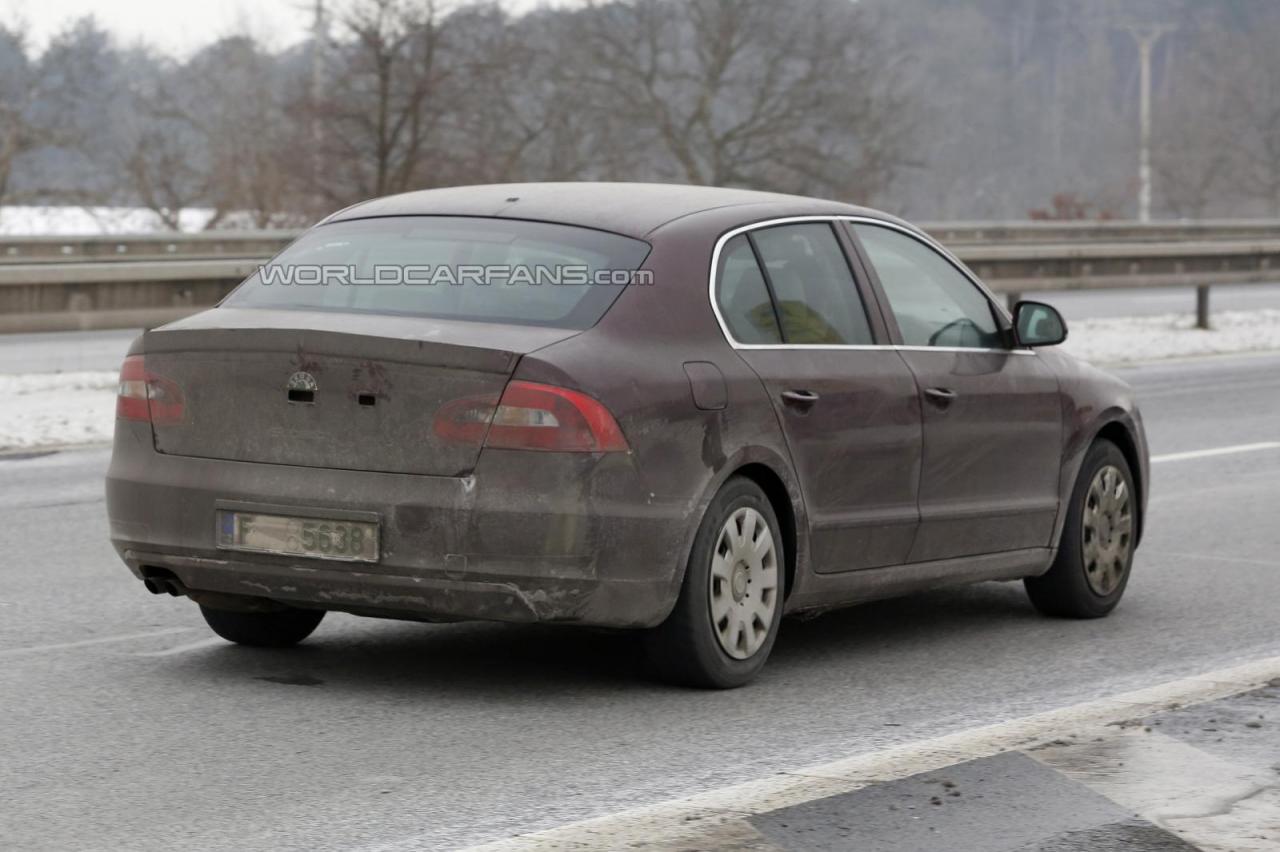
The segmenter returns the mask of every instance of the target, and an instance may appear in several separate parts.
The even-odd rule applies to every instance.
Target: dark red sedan
[[[211,310],[142,335],[123,366],[108,494],[112,542],[132,572],[153,592],[189,596],[218,634],[237,643],[280,646],[304,640],[328,611],[429,621],[476,619],[604,626],[640,630],[654,669],[674,681],[721,688],[743,684],[759,672],[777,637],[782,616],[951,584],[1024,579],[1033,604],[1054,616],[1098,617],[1114,609],[1125,588],[1145,509],[1149,460],[1141,420],[1127,386],[1056,349],[1067,329],[1052,306],[1022,301],[1011,316],[966,268],[920,230],[887,214],[833,202],[738,190],[635,184],[527,184],[440,189],[375,200],[348,208],[313,228]]]

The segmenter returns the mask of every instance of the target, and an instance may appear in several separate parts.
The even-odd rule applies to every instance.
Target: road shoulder
[[[1280,656],[865,755],[836,760],[697,795],[474,847],[489,852],[512,850],[647,848],[716,850],[843,849],[855,837],[859,849],[982,850],[1018,852],[1124,847],[1146,850],[1213,849],[1260,850],[1280,847],[1280,776],[1274,763],[1280,748]],[[411,841],[383,848],[414,848]]]

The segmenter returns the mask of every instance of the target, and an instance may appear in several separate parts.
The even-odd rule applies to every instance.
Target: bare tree
[[[1218,85],[1207,67],[1198,62],[1178,79],[1170,97],[1164,100],[1156,117],[1152,162],[1157,196],[1163,208],[1177,217],[1198,219],[1206,216],[1232,180],[1235,167],[1233,122],[1224,109]]]
[[[203,177],[197,167],[197,142],[182,113],[167,111],[161,102],[139,106],[142,114],[122,156],[118,172],[123,184],[121,191],[130,195],[155,214],[163,228],[175,231],[181,230],[183,210],[200,206],[205,202]]]
[[[200,52],[183,68],[190,97],[186,118],[202,138],[207,158],[203,192],[215,212],[211,227],[233,212],[246,214],[255,227],[264,227],[277,222],[295,207],[294,190],[286,164],[298,158],[294,128],[286,114],[283,82],[277,62],[249,37],[235,37],[222,40]]]
[[[516,180],[660,180],[753,187],[866,201],[927,218],[1020,216],[1056,197],[1086,205],[1088,216],[1131,213],[1137,173],[1137,61],[1121,23],[1178,25],[1152,57],[1156,211],[1186,216],[1280,214],[1280,56],[1267,40],[1280,24],[1278,4],[1149,0],[999,0],[590,0],[515,16],[494,0],[327,0],[311,43],[271,53],[249,39],[221,39],[185,61],[117,45],[91,22],[74,23],[36,55],[15,25],[0,26],[0,202],[143,203],[176,228],[185,208],[210,208],[215,227],[295,221],[363,198],[429,186]]]
[[[74,24],[58,36],[39,59],[31,57],[26,33],[22,28],[0,25],[0,204],[13,204],[56,201],[82,201],[87,193],[56,179],[56,175],[37,166],[39,155],[57,151],[67,153],[83,151],[88,140],[86,129],[78,119],[74,109],[80,101],[84,81],[75,64],[85,36],[89,34],[84,21]]]
[[[183,210],[197,207],[211,210],[204,227],[217,228],[231,215],[245,216],[255,228],[280,223],[295,207],[288,163],[294,158],[292,140],[275,63],[248,37],[230,37],[207,47],[182,65],[170,68],[153,82],[135,90],[135,120],[121,156],[120,170],[126,189],[157,215],[165,228],[180,229]]]
[[[473,183],[539,179],[569,179],[583,174],[590,157],[586,122],[576,117],[577,103],[574,90],[564,84],[562,58],[567,47],[559,28],[546,26],[552,16],[514,19],[495,3],[459,8],[449,19],[452,47],[465,79],[465,94],[454,103],[444,129],[451,181]]]
[[[1236,192],[1260,202],[1268,216],[1280,217],[1280,59],[1269,39],[1252,34],[1225,35],[1204,60],[1219,82],[1214,96],[1221,100],[1220,120],[1228,122],[1221,139],[1231,158],[1231,183]]]
[[[333,179],[329,194],[335,201],[344,202],[432,184],[442,178],[431,160],[452,93],[448,88],[456,70],[448,51],[448,24],[437,0],[358,0],[338,16],[340,32],[335,51],[335,80],[321,109],[327,132],[325,159]]]
[[[576,53],[565,57],[577,72],[572,80],[596,116],[629,130],[630,150],[638,163],[650,162],[660,176],[698,184],[749,185],[793,191],[820,191],[869,197],[881,192],[907,158],[902,143],[909,116],[893,80],[893,64],[875,39],[866,12],[854,4],[816,0],[784,4],[765,0],[632,0],[602,4],[593,3],[574,16]]]

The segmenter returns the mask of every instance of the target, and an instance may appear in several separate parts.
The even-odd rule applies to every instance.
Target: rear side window
[[[492,218],[413,216],[337,222],[312,229],[236,289],[222,304],[229,307],[312,310],[412,315],[485,322],[585,329],[597,323],[650,252],[648,243],[612,233],[572,226]]]
[[[871,329],[846,258],[830,224],[823,222],[776,226],[752,231],[750,235],[764,265],[781,320],[783,337],[787,344],[832,345],[871,345],[873,341]]]
[[[733,338],[743,344],[778,344],[783,341],[768,290],[751,246],[745,235],[739,235],[730,239],[722,249],[719,260],[716,297],[721,314]]]

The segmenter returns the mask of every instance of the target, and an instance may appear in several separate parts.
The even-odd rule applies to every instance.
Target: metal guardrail
[[[1125,220],[1091,221],[989,221],[928,223],[921,226],[938,240],[951,246],[976,243],[989,244],[1015,244],[1019,243],[1050,244],[1092,242],[1143,242],[1223,241],[1280,239],[1280,220],[1217,220],[1140,222]]]
[[[0,332],[153,326],[193,312],[212,304],[297,235],[294,231],[74,238],[0,239]],[[1024,292],[1169,287],[1196,288],[1197,325],[1209,328],[1209,288],[1214,285],[1280,282],[1280,221],[1221,221],[1192,223],[1085,222],[955,223],[926,226],[995,290],[1015,302]]]
[[[0,264],[61,263],[175,259],[270,258],[303,232],[296,230],[262,230],[258,231],[215,231],[186,234],[166,233],[126,235],[0,237]],[[1089,242],[1157,242],[1280,239],[1280,220],[1219,220],[1142,222],[1114,221],[961,221],[926,223],[921,227],[947,245],[1036,243],[1045,244]]]
[[[153,327],[193,313],[215,303],[252,272],[265,258],[231,258],[223,259],[129,261],[14,264],[0,264],[0,333],[143,327]]]
[[[8,237],[0,236],[0,266],[15,264],[181,260],[236,258],[260,259],[273,256],[299,235],[302,231],[268,230],[264,231],[217,231],[186,234],[168,233],[123,235]]]

